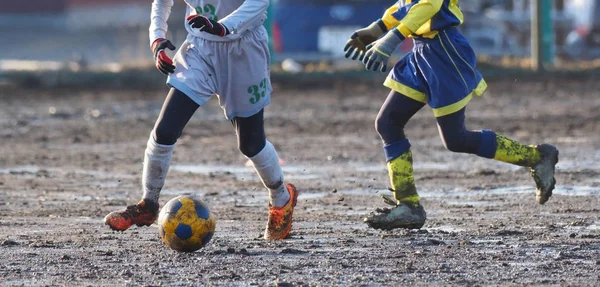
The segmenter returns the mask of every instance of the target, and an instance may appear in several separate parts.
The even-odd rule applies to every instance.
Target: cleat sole
[[[550,161],[553,167],[553,176],[551,185],[548,188],[545,192],[541,192],[541,196],[536,194],[536,200],[538,204],[542,205],[546,203],[550,198],[553,194],[553,190],[554,190],[556,184],[556,180],[554,176],[556,164],[559,162],[559,150],[554,147],[552,153],[548,156],[550,156]],[[534,180],[536,184],[538,187],[541,185],[541,181],[539,177],[534,176]]]

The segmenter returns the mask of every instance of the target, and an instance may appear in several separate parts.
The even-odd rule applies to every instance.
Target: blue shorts
[[[454,113],[465,107],[474,95],[480,96],[486,91],[487,85],[482,76],[476,69],[476,56],[468,42],[456,27],[439,32],[433,39],[421,38],[414,39],[414,49],[402,58],[395,66],[384,83],[385,86],[401,94],[418,101],[428,104],[432,109],[435,116],[440,117]]]

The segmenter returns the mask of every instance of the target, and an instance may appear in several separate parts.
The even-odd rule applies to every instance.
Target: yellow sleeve
[[[418,1],[414,1],[417,3],[412,4],[408,11],[404,13],[399,13],[402,11],[398,11],[398,13],[392,13],[391,16],[398,21],[398,25],[396,27],[403,36],[407,37],[415,32],[435,15],[439,12],[443,4],[443,0],[422,0]]]
[[[391,14],[395,13],[399,8],[399,4],[395,4],[387,9],[384,14],[381,20],[384,24],[388,30],[389,30],[398,26],[400,22]]]

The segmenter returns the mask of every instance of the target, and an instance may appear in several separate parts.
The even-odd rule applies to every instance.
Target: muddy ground
[[[416,179],[429,219],[421,231],[371,231],[361,219],[373,209],[384,206],[377,194],[387,192],[388,181],[380,142],[372,124],[387,92],[383,87],[347,83],[331,89],[304,90],[275,87],[274,102],[267,110],[267,133],[285,162],[286,179],[299,187],[300,193],[291,239],[268,243],[260,239],[267,215],[267,194],[237,149],[233,130],[214,100],[196,113],[178,144],[161,203],[179,194],[194,193],[208,201],[217,216],[217,230],[210,245],[194,254],[180,254],[161,244],[156,227],[133,229],[123,233],[112,232],[101,223],[105,214],[139,200],[143,149],[160,107],[166,91],[95,91],[1,89],[0,94],[0,286],[60,285],[75,286],[169,285],[182,286],[360,286],[439,285],[547,285],[599,286],[600,282],[600,102],[598,82],[523,83],[510,81],[491,83],[489,94],[470,103],[468,113],[470,129],[488,128],[528,143],[553,142],[561,151],[555,195],[544,207],[535,203],[533,182],[525,169],[444,150],[431,112],[427,107],[410,122],[407,133],[413,145]]]

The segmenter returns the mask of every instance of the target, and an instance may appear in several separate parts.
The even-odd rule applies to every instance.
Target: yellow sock
[[[394,190],[394,196],[397,201],[407,203],[415,206],[419,206],[419,196],[416,190],[413,172],[412,154],[410,150],[400,156],[388,162],[388,170],[391,182],[392,189]]]
[[[521,166],[529,167],[533,167],[541,158],[540,153],[536,147],[532,145],[524,145],[514,140],[505,137],[500,135],[496,135],[497,146],[494,158],[496,160]]]

